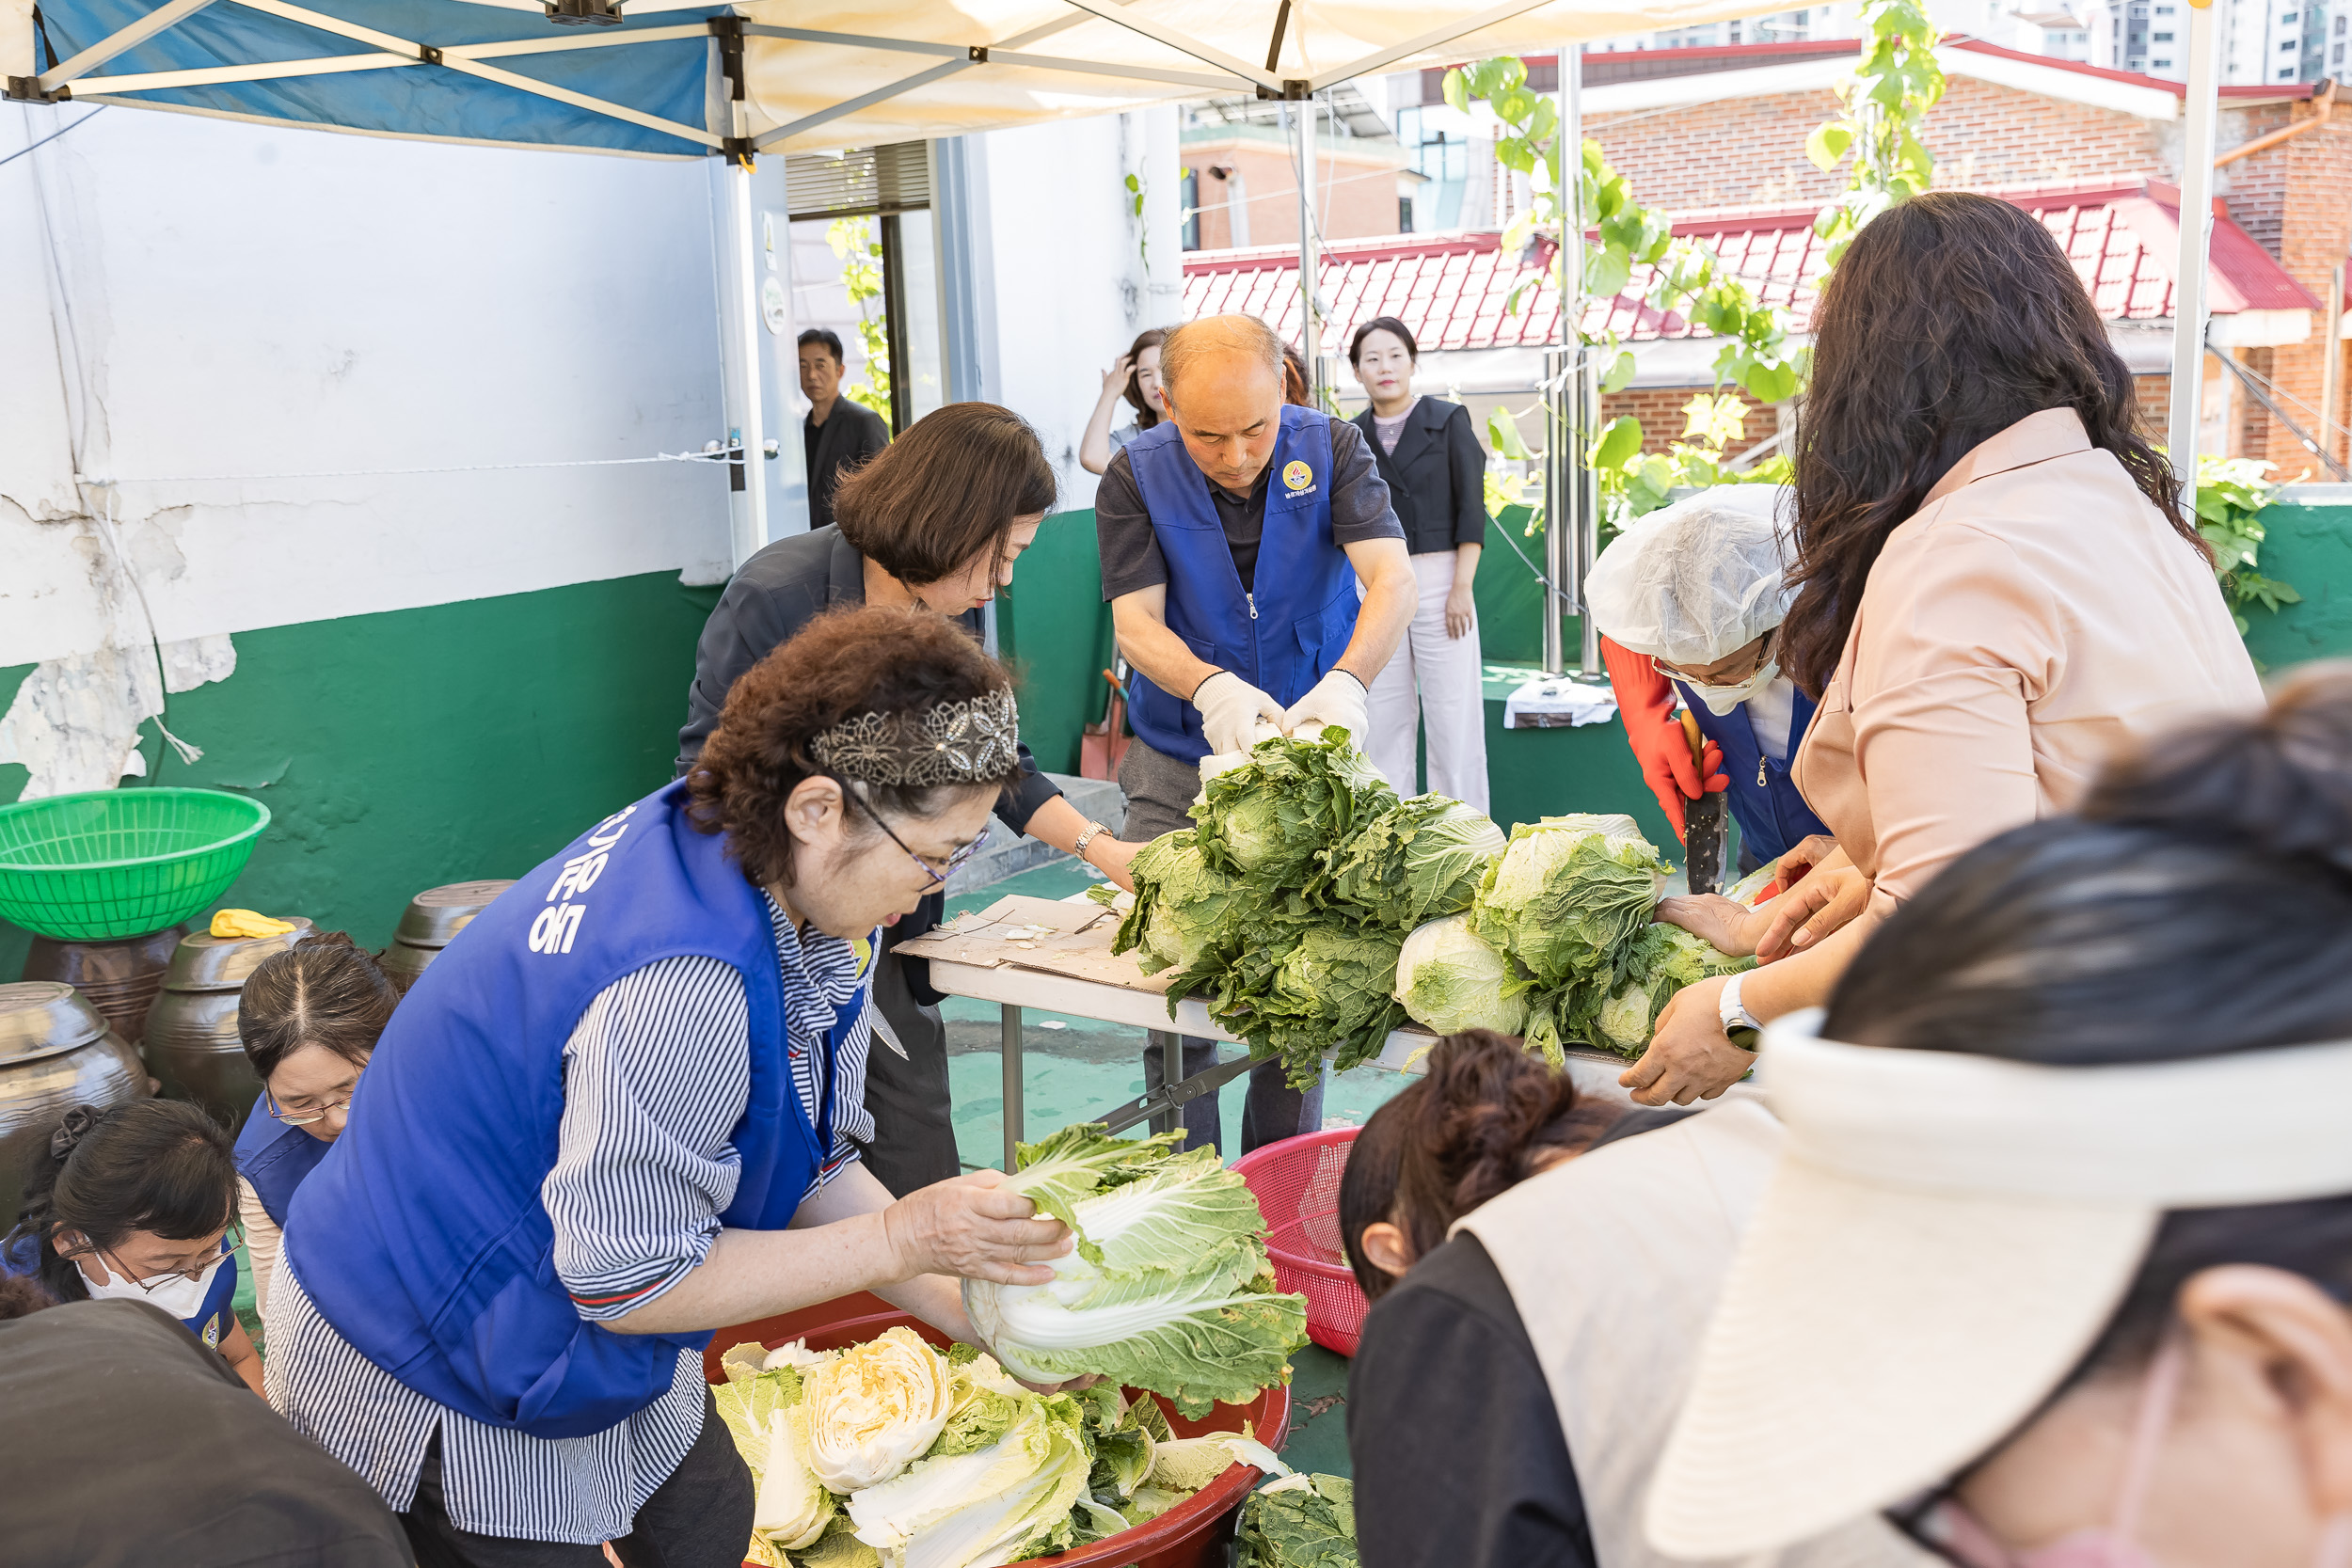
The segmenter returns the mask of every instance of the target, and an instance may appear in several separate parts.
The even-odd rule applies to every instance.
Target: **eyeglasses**
[[[832,773],[826,773],[841,789],[845,797],[852,800],[927,877],[926,890],[943,884],[978,853],[988,840],[990,830],[984,826],[977,836],[952,852],[946,859],[943,868],[935,867],[930,861],[912,849],[865,800],[861,798],[848,782]]]
[[[264,1093],[268,1116],[285,1125],[298,1127],[311,1125],[323,1120],[331,1113],[348,1109],[355,1091],[346,1091],[340,1099],[327,1101],[314,1112],[290,1112],[278,1106],[265,1086]]]
[[[167,1269],[142,1278],[137,1276],[113,1254],[98,1247],[90,1249],[103,1259],[117,1276],[134,1285],[146,1294],[151,1294],[177,1278],[196,1278],[244,1243],[244,1229],[241,1222],[232,1222],[228,1227],[220,1243],[204,1253],[193,1263]]]
[[[1753,676],[1771,657],[1777,627],[1766,633],[1754,657],[1742,669],[1733,673],[1719,673],[1710,676],[1679,668],[1653,657],[1650,661],[1655,671],[1671,681],[1705,686],[1736,686]]]

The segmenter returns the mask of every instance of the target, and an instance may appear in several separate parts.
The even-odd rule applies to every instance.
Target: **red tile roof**
[[[1549,245],[1505,256],[1494,232],[1421,238],[1408,235],[1335,243],[1324,252],[1321,283],[1332,322],[1343,332],[1377,315],[1400,317],[1424,350],[1547,346],[1559,339],[1557,298],[1541,281]],[[2066,249],[2104,318],[2155,321],[2171,315],[2170,259],[2177,241],[2177,191],[2144,181],[2127,185],[2022,187],[1994,193],[2035,213]],[[1764,301],[1808,318],[1823,261],[1823,246],[1811,230],[1814,208],[1693,213],[1677,220],[1675,232],[1709,242],[1729,271],[1746,280]],[[1261,316],[1295,342],[1299,329],[1295,247],[1265,246],[1188,253],[1184,264],[1187,315],[1238,312]],[[2321,304],[2239,227],[2221,216],[2212,240],[2207,304],[2215,315],[2251,309],[2319,309]],[[1655,276],[1645,267],[1614,299],[1588,302],[1584,325],[1633,341],[1708,336],[1705,329],[1641,302]],[[1515,290],[1524,288],[1517,312],[1505,309]]]

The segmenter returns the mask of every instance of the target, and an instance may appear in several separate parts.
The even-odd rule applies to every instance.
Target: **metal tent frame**
[[[850,12],[873,31],[771,23],[784,0],[717,6],[703,0],[45,0],[0,8],[0,71],[11,100],[86,101],[395,136],[661,157],[725,157],[731,164],[726,342],[750,364],[759,331],[751,167],[755,155],[829,135],[855,141],[860,116],[957,76],[1028,72],[1124,97],[1117,105],[1235,94],[1284,102],[1302,169],[1311,152],[1311,117],[1290,108],[1338,84],[1400,66],[1442,62],[1445,52],[1519,53],[1558,49],[1564,171],[1580,143],[1577,40],[1630,29],[1765,14],[1778,0],[1690,0],[1612,8],[1553,0],[1505,0],[1470,11],[1440,3],[1412,11],[1442,20],[1396,42],[1359,47],[1396,8],[1336,0],[1316,7],[1317,20],[1343,13],[1357,44],[1336,67],[1283,73],[1285,36],[1303,61],[1305,12],[1279,0],[1262,32],[1231,26],[1228,8],[1202,0],[969,0],[956,9],[889,0]],[[2209,0],[2192,0],[2169,430],[2170,457],[2185,492],[2193,489],[2202,371],[2218,77],[2218,29]],[[1594,392],[1579,346],[1582,227],[1562,265],[1562,341],[1548,385],[1547,515],[1569,526],[1548,528],[1547,667],[1563,667],[1560,619],[1578,611],[1597,531],[1593,486],[1572,434],[1590,425]],[[771,124],[754,103],[749,55],[770,44],[930,59],[922,69]],[[737,461],[736,561],[770,539],[764,484],[742,483],[744,461],[771,447],[755,372],[730,390]],[[1311,182],[1299,181],[1302,315],[1307,360],[1321,378],[1318,256]],[[928,135],[943,135],[1095,111],[1064,103],[1027,111],[924,106]],[[1035,44],[1098,21],[1166,57],[1125,59],[1038,52]],[[1009,30],[959,40],[924,36],[993,11]],[[1588,673],[1598,664],[1588,623],[1581,663]]]

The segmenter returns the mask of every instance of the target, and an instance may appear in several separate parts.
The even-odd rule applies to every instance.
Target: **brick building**
[[[1954,40],[1940,49],[1949,87],[1925,127],[1940,187],[1981,190],[2028,206],[2067,243],[2139,383],[2152,427],[2164,426],[2171,344],[2171,263],[2185,89],[2182,85]],[[2310,433],[2319,432],[2329,312],[2344,312],[2330,276],[2352,250],[2352,113],[2336,119],[2310,84],[2224,87],[2206,381],[2204,448],[2271,459],[2289,479],[2316,462],[2255,388]],[[1804,158],[1804,136],[1836,109],[1831,85],[1852,65],[1851,45],[1769,45],[1587,56],[1586,126],[1644,202],[1671,212],[1678,233],[1703,237],[1802,325],[1820,260],[1809,252],[1811,214],[1844,183]],[[1481,402],[1525,403],[1540,374],[1541,345],[1557,341],[1556,309],[1508,317],[1500,306],[1527,266],[1478,232],[1402,236],[1334,247],[1321,282],[1337,336],[1383,308],[1437,328],[1423,354],[1424,386]],[[1680,434],[1679,406],[1708,383],[1713,346],[1686,324],[1620,300],[1603,306],[1635,351],[1642,373],[1609,411],[1639,413],[1654,445]],[[1187,306],[1195,314],[1253,299],[1295,330],[1295,256],[1271,247],[1186,256]],[[2335,421],[2344,423],[2352,365],[2341,359]],[[1780,421],[1766,410],[1749,434],[1769,436]],[[1508,176],[1500,176],[1496,207],[1509,206]],[[2332,454],[2347,461],[2345,436],[2336,429]],[[2219,362],[2226,356],[2256,387]]]

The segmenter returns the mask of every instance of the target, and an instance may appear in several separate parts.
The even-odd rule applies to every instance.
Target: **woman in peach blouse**
[[[2132,379],[2067,257],[2033,215],[1997,198],[1939,191],[1886,211],[1856,237],[1824,289],[1815,319],[1815,374],[1797,438],[1794,602],[1766,653],[1820,704],[1792,776],[1836,838],[1838,850],[1765,913],[1742,919],[1725,899],[1670,899],[1661,913],[1731,949],[1778,956],[1760,970],[1691,986],[1670,1003],[1647,1053],[1622,1079],[1640,1102],[1685,1102],[1720,1093],[1753,1066],[1752,1027],[1822,1001],[1872,927],[1963,850],[2009,828],[2072,809],[2106,760],[2187,719],[2260,710],[2262,689],[2164,458],[2140,432]]]

